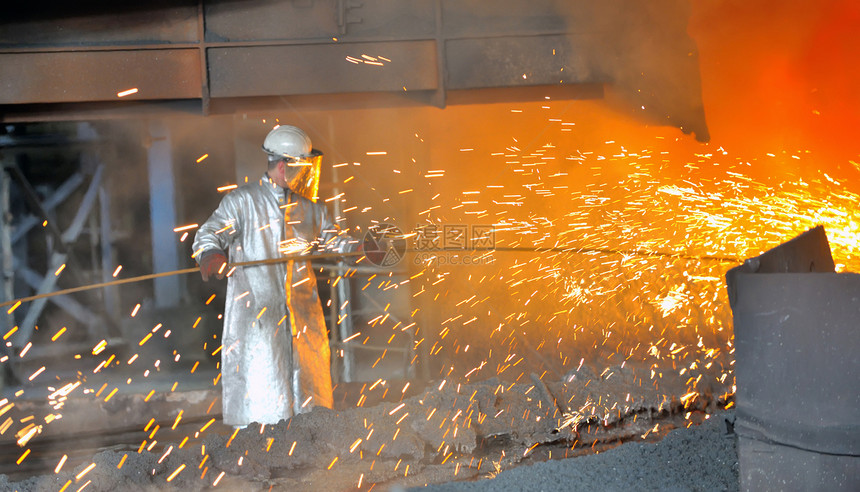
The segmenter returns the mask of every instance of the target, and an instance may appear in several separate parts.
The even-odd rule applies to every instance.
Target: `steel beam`
[[[10,177],[4,168],[0,166],[0,301],[9,301],[14,299],[14,276],[12,243],[10,235],[12,215],[10,208]],[[4,340],[0,345],[0,359],[4,359],[3,366],[0,370],[0,389],[15,382],[16,378],[12,368],[12,363],[8,359],[9,352]],[[3,309],[0,313],[0,329],[5,336],[15,325],[15,318],[13,313],[10,314],[8,309]]]
[[[12,216],[10,208],[10,177],[4,168],[0,168],[0,301],[10,301],[15,298],[14,293],[14,279],[13,256],[11,232],[11,226]],[[4,335],[14,326],[14,315],[9,313],[4,309],[0,314],[0,329]]]
[[[64,247],[74,242],[81,233],[83,225],[93,206],[101,180],[103,167],[99,166],[94,174],[87,191],[70,225],[61,235],[62,243],[57,245]],[[37,321],[47,303],[47,299],[41,298],[32,301],[15,337],[18,346],[22,346],[28,342],[32,336]],[[68,256],[65,249],[53,251],[50,255],[46,274],[36,290],[36,295],[45,294],[54,290],[58,277],[55,273],[67,260]]]
[[[80,173],[75,173],[59,186],[56,191],[41,204],[41,208],[46,212],[50,212],[69,197],[84,181],[84,176]],[[35,226],[45,220],[45,217],[41,217],[33,215],[29,215],[24,217],[20,220],[11,236],[12,243],[15,243],[22,239]]]
[[[123,97],[126,101],[201,98],[202,92],[199,52],[194,49],[172,49],[138,50],[123,51],[39,52],[21,53],[0,53],[0,105],[11,104],[105,101],[118,100],[122,92],[133,89],[138,91]]]
[[[148,168],[149,172],[150,210],[153,271],[158,272],[179,270],[178,250],[173,230],[176,226],[175,183],[173,168],[173,160],[169,130],[161,121],[151,121],[149,127]],[[159,308],[176,306],[181,297],[180,276],[157,277],[154,281],[154,292],[155,306]]]
[[[120,113],[166,112],[178,106],[207,115],[219,99],[234,99],[247,108],[251,98],[331,94],[430,92],[424,103],[445,107],[449,90],[547,85],[608,84],[617,88],[632,111],[664,124],[672,124],[707,141],[695,44],[685,31],[690,9],[686,0],[637,1],[539,0],[307,0],[179,1],[105,4],[102,13],[81,7],[62,9],[60,13],[32,11],[23,16],[10,13],[0,24],[0,121],[58,118],[61,113],[115,118]],[[139,88],[117,105],[119,91]],[[382,102],[383,98],[364,99],[365,106]]]
[[[83,46],[100,46],[121,45],[130,46],[167,45],[182,42],[194,42],[197,38],[195,21],[199,0],[148,0],[144,2],[121,2],[98,0],[83,2],[16,2],[5,5],[3,16],[0,20],[0,49],[10,49],[14,47],[27,47],[33,49],[43,49],[47,47],[67,47],[73,49]]]
[[[99,240],[101,247],[101,256],[102,282],[108,282],[113,280],[114,258],[111,229],[110,196],[105,182],[102,185],[99,189]],[[115,321],[119,319],[119,296],[117,287],[111,286],[103,288],[103,292],[105,307],[105,311],[110,318]]]
[[[49,220],[48,214],[41,202],[38,195],[24,175],[20,168],[15,163],[6,168],[10,175],[15,178],[29,206],[45,223],[45,227],[50,236],[54,240],[55,248],[61,252],[66,254],[66,247],[63,235],[53,220]]]
[[[62,296],[54,296],[48,299],[80,322],[95,336],[107,337],[108,333],[104,324],[104,320],[70,296],[66,295]],[[15,273],[21,279],[28,285],[35,289],[39,289],[45,278],[29,268],[18,266]],[[52,271],[47,275],[53,275]]]
[[[212,98],[229,97],[264,96],[283,94],[292,95],[382,91],[434,90],[437,86],[435,44],[431,41],[401,41],[391,42],[336,44],[316,44],[289,46],[262,46],[210,48],[208,52],[210,90]],[[377,64],[366,63],[363,56],[371,56]],[[362,61],[350,62],[349,59]]]

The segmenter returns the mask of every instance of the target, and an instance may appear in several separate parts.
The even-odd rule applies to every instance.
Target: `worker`
[[[283,125],[274,128],[264,140],[263,149],[268,156],[268,171],[258,180],[242,186],[225,196],[209,219],[199,227],[193,243],[193,251],[203,280],[228,277],[221,352],[223,419],[225,424],[240,428],[252,423],[273,424],[316,406],[332,408],[332,393],[329,341],[312,265],[309,260],[295,260],[263,265],[228,267],[227,263],[238,263],[320,251],[344,253],[359,250],[359,243],[341,232],[331,220],[325,206],[317,200],[322,153],[313,148],[310,137],[298,127]]]

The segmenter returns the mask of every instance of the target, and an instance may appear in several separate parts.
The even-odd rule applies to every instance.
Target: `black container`
[[[738,441],[741,490],[803,490],[860,491],[860,275],[851,273],[767,273],[751,268],[750,260],[727,275],[734,319],[737,418],[735,425]],[[800,266],[795,270],[804,270],[812,263],[825,266],[828,262],[821,258],[822,248],[813,243],[821,238],[814,230],[801,237],[811,248],[798,248],[796,242],[791,246],[798,256],[769,269],[778,271],[788,264]]]

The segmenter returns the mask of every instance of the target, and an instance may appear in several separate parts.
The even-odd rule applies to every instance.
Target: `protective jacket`
[[[226,425],[241,426],[254,422],[272,424],[315,406],[332,407],[332,391],[329,342],[312,265],[308,260],[266,265],[237,267],[229,273],[223,329],[221,359],[223,406],[223,420]],[[216,250],[227,253],[230,263],[269,259],[285,255],[319,250],[345,252],[357,249],[357,242],[338,232],[323,204],[314,202],[277,185],[265,174],[258,182],[245,185],[226,195],[208,220],[198,228],[193,247],[197,259]]]

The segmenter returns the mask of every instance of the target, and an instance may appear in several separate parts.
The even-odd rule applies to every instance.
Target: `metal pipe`
[[[112,281],[76,287],[7,301],[0,303],[0,307],[24,303],[44,298],[107,287],[176,275],[186,274],[200,271],[198,267],[193,267],[173,271],[150,274]],[[360,256],[364,254],[360,253],[324,253],[315,255],[290,255],[280,258],[251,261],[228,264],[229,270],[235,267],[248,266],[256,266],[289,262],[299,260],[309,260],[328,259],[346,256]]]

